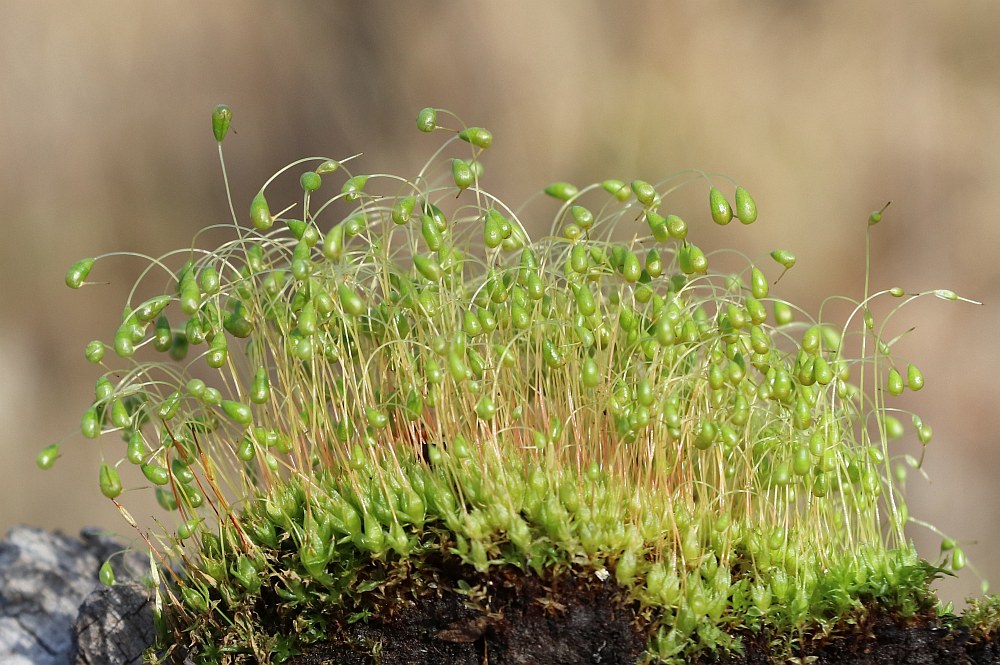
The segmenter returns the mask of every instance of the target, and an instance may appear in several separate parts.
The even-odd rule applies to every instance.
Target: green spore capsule
[[[339,169],[340,165],[339,161],[333,160],[324,160],[316,169],[316,174],[324,175],[332,173]]]
[[[145,477],[154,485],[159,486],[164,486],[168,484],[170,480],[170,475],[168,470],[164,467],[154,463],[140,464],[140,469]]]
[[[709,193],[711,215],[714,222],[720,225],[726,225],[733,219],[733,212],[729,203],[721,191],[712,186]]]
[[[84,355],[87,361],[94,364],[100,363],[104,357],[105,349],[104,343],[99,340],[90,341],[85,348]]]
[[[251,222],[254,228],[260,231],[266,231],[272,227],[274,219],[271,212],[263,191],[259,191],[252,201],[250,209],[250,214]]]
[[[796,262],[796,257],[790,251],[778,249],[771,252],[770,256],[787,270],[793,267]]]
[[[903,392],[904,386],[901,374],[894,367],[889,370],[886,386],[887,391],[892,395],[897,396]]]
[[[102,425],[102,421],[97,408],[93,406],[85,411],[81,419],[81,432],[85,438],[91,439],[95,439],[100,436]]]
[[[270,386],[268,373],[265,367],[260,367],[256,370],[249,395],[251,402],[258,404],[262,404],[266,402],[270,399]]]
[[[483,420],[490,420],[495,416],[497,409],[495,402],[492,398],[484,394],[478,401],[475,410],[478,417]]]
[[[916,366],[912,364],[908,364],[907,369],[907,387],[913,391],[919,391],[924,385],[924,379],[922,374]]]
[[[753,265],[751,272],[751,291],[754,297],[754,298],[761,299],[767,297],[769,290],[769,286],[766,277],[760,269]]]
[[[888,207],[891,203],[889,200],[881,209],[871,212],[868,219],[868,225],[873,226],[879,223],[882,219],[883,213]]]
[[[442,249],[444,242],[442,231],[432,217],[428,215],[422,215],[421,220],[421,234],[428,247],[431,251],[438,251]]]
[[[52,444],[42,449],[36,457],[36,464],[39,468],[44,470],[52,467],[59,455],[59,444]]]
[[[637,179],[630,182],[630,188],[635,195],[638,202],[645,206],[651,207],[659,204],[660,200],[660,196],[652,185],[646,181]]]
[[[791,323],[794,319],[794,314],[789,304],[783,301],[774,301],[773,307],[774,313],[774,317],[776,325],[785,325]]]
[[[125,429],[131,425],[131,417],[123,399],[119,398],[115,398],[112,402],[111,413],[111,421],[114,426],[120,429]]]
[[[682,272],[687,275],[696,274],[702,274],[707,272],[708,264],[707,259],[701,249],[695,245],[690,243],[686,243],[678,250],[678,256],[679,266]]]
[[[222,400],[220,405],[222,409],[228,417],[238,424],[246,427],[252,423],[252,411],[249,406],[240,402],[231,400]]]
[[[116,580],[114,571],[109,561],[104,561],[99,569],[99,580],[102,585],[109,587],[114,586]]]
[[[452,160],[451,167],[452,175],[454,183],[461,191],[473,185],[475,181],[475,177],[468,161],[456,158]]]
[[[571,207],[570,213],[573,218],[575,223],[582,229],[586,230],[592,227],[594,222],[594,215],[589,209],[583,206],[576,205]]]
[[[737,186],[735,193],[735,201],[736,207],[735,214],[742,224],[752,224],[757,218],[758,214],[756,204],[754,200],[744,188]]]
[[[576,186],[566,182],[556,182],[545,187],[543,191],[547,195],[562,201],[568,201],[577,195],[579,190]]]
[[[212,114],[212,123],[213,133],[217,142],[221,143],[227,134],[231,124],[232,118],[232,110],[227,104],[219,104],[214,107]]]
[[[118,472],[115,468],[103,462],[100,467],[99,476],[99,484],[101,492],[109,499],[113,499],[120,495],[123,490]]]
[[[952,551],[952,570],[957,572],[965,567],[967,563],[966,556],[962,548],[955,546]]]
[[[361,196],[368,179],[368,175],[357,175],[348,179],[341,188],[341,192],[347,201],[355,201]]]
[[[96,260],[95,258],[86,258],[78,261],[71,265],[65,276],[65,283],[69,288],[77,289],[81,287],[92,268]]]
[[[481,127],[469,127],[459,132],[458,135],[460,139],[485,150],[492,144],[493,136],[489,130]]]
[[[300,175],[300,185],[305,192],[313,192],[319,189],[322,183],[322,179],[320,175],[314,171],[306,171]]]
[[[160,419],[166,421],[171,419],[176,415],[180,405],[181,397],[181,393],[178,391],[174,391],[161,403],[158,409],[157,414]]]
[[[399,225],[403,225],[408,222],[412,215],[413,208],[416,202],[415,197],[404,197],[397,200],[392,209],[390,216],[394,224]]]
[[[332,261],[336,261],[342,257],[344,236],[344,227],[341,223],[331,229],[327,234],[324,239],[322,250],[324,257]]]
[[[225,365],[228,358],[228,344],[225,334],[220,332],[214,335],[211,339],[209,345],[209,349],[206,355],[206,362],[211,368],[218,369]]]
[[[419,131],[427,133],[433,132],[437,127],[436,119],[437,115],[436,109],[428,107],[422,109],[418,114],[416,120],[416,124]]]
[[[145,448],[142,435],[139,430],[135,430],[131,434],[128,439],[126,451],[126,459],[131,463],[137,465],[142,464],[145,458]]]
[[[169,295],[161,295],[148,300],[135,309],[134,316],[138,323],[143,324],[149,323],[154,319],[169,305],[171,298]]]
[[[415,254],[413,258],[414,265],[419,273],[429,281],[435,282],[441,279],[443,275],[443,271],[439,263],[434,259],[425,255]]]
[[[621,180],[615,179],[606,179],[601,184],[602,188],[621,202],[627,201],[631,195],[631,191],[627,183]]]
[[[346,313],[353,316],[359,316],[365,312],[364,300],[348,285],[342,283],[338,288],[338,293],[341,304]]]
[[[666,218],[666,226],[670,237],[679,240],[684,240],[686,237],[688,229],[686,222],[678,216],[670,213]]]

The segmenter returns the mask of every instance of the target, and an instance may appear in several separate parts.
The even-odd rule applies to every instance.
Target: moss
[[[192,647],[204,661],[279,662],[336,634],[367,652],[386,647],[377,627],[395,625],[390,590],[419,605],[432,593],[498,593],[509,572],[553,609],[565,604],[552,584],[575,578],[571,601],[611,594],[591,609],[634,608],[635,625],[650,658],[674,660],[714,651],[741,651],[747,635],[825,630],[849,619],[868,598],[901,617],[917,616],[933,598],[926,585],[943,569],[920,561],[902,531],[909,518],[897,477],[901,464],[920,465],[915,456],[897,457],[888,441],[904,434],[927,446],[931,429],[916,416],[908,433],[888,401],[925,384],[918,369],[891,356],[888,318],[876,325],[869,306],[874,298],[960,297],[950,292],[869,291],[868,285],[845,323],[813,318],[771,292],[767,271],[793,269],[795,256],[783,248],[769,253],[776,267],[747,260],[733,272],[715,272],[716,254],[693,243],[697,228],[669,209],[669,194],[681,186],[705,187],[713,223],[757,222],[757,204],[738,186],[732,208],[717,178],[691,171],[657,182],[612,179],[581,188],[560,181],[544,188],[551,232],[533,241],[525,228],[534,211],[511,208],[484,187],[483,155],[494,139],[484,128],[442,129],[439,110],[423,109],[417,129],[450,136],[416,177],[350,173],[352,159],[307,158],[289,165],[270,178],[250,202],[248,226],[232,219],[233,239],[212,250],[189,249],[150,261],[122,315],[111,345],[91,341],[85,356],[105,369],[81,423],[84,436],[122,435],[125,454],[99,464],[100,491],[117,502],[133,466],[177,520],[168,532],[139,530],[161,563],[162,658]],[[275,179],[297,170],[303,201],[274,214],[264,192]],[[443,631],[514,634],[487,611]],[[73,264],[66,284],[83,287],[97,259]],[[232,113],[216,109],[213,128],[220,145]],[[38,459],[50,467],[58,451],[48,446]],[[110,368],[103,350],[112,350],[125,367]],[[965,563],[960,547],[950,547],[952,567]],[[439,586],[441,571],[465,571]],[[885,209],[868,219],[868,236]]]

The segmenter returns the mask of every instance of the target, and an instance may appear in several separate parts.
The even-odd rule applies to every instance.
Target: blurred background
[[[77,434],[99,370],[82,359],[85,342],[112,337],[123,301],[142,264],[133,258],[99,262],[90,279],[108,283],[73,292],[62,284],[65,270],[75,259],[130,249],[154,255],[189,245],[197,229],[229,218],[209,116],[221,101],[234,108],[233,130],[224,145],[236,209],[243,212],[265,178],[289,161],[307,155],[345,156],[364,151],[354,171],[413,173],[440,141],[415,131],[414,116],[422,106],[445,107],[496,135],[486,161],[488,188],[515,205],[555,179],[584,183],[611,177],[654,181],[690,167],[729,175],[753,193],[762,215],[752,228],[711,228],[703,189],[668,206],[694,224],[704,249],[734,246],[758,261],[777,246],[794,251],[800,263],[771,292],[816,311],[827,294],[861,295],[864,275],[864,231],[868,212],[894,201],[874,235],[874,287],[948,288],[987,304],[983,307],[926,299],[899,314],[897,328],[917,327],[895,350],[922,368],[928,387],[903,401],[935,429],[924,465],[931,481],[910,474],[910,512],[957,537],[983,575],[1000,583],[1000,491],[998,461],[1000,348],[995,340],[1000,304],[1000,231],[995,198],[1000,190],[1000,5],[992,0],[947,3],[931,0],[648,2],[573,0],[482,2],[139,2],[0,2],[0,203],[4,212],[0,268],[0,533],[18,522],[73,532],[92,524],[135,538],[96,485],[100,445]],[[944,597],[958,601],[980,588],[975,574],[940,583]],[[34,467],[38,449],[62,441],[63,457],[47,474]],[[148,523],[155,512],[143,491],[126,496],[135,518]],[[937,557],[939,538],[916,526],[910,533],[927,559]]]

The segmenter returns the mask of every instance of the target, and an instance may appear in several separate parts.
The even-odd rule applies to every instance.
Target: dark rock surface
[[[78,539],[32,527],[14,527],[0,543],[0,663],[7,665],[66,665],[77,662],[90,664],[103,663],[109,665],[139,662],[138,657],[152,641],[152,614],[143,586],[133,583],[116,584],[113,588],[102,587],[97,579],[100,566],[109,557],[123,549],[120,544],[96,531],[84,530]],[[118,580],[136,580],[142,573],[143,557],[133,554],[111,559]]]

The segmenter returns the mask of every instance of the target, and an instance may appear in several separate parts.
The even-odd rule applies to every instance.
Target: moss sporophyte
[[[338,624],[378,618],[394,571],[448,558],[480,575],[505,566],[542,577],[554,571],[579,570],[621,590],[643,624],[646,661],[680,662],[710,648],[737,651],[748,634],[781,635],[831,627],[866,603],[879,602],[905,617],[933,601],[928,582],[966,559],[951,539],[936,564],[921,562],[903,530],[910,519],[900,489],[907,466],[918,467],[931,430],[914,414],[904,427],[896,395],[924,386],[917,366],[895,359],[869,304],[882,298],[965,300],[950,292],[865,291],[843,323],[815,320],[770,292],[775,278],[794,266],[794,255],[782,249],[735,272],[712,272],[712,255],[692,242],[698,228],[667,209],[670,193],[681,187],[704,187],[712,222],[753,224],[758,210],[748,191],[719,178],[692,171],[661,182],[608,180],[579,189],[565,181],[549,185],[533,211],[513,209],[484,188],[482,158],[494,137],[487,131],[424,108],[417,129],[447,137],[417,176],[352,175],[353,159],[304,158],[280,169],[251,201],[248,223],[233,212],[232,239],[214,249],[192,248],[148,259],[110,341],[86,344],[86,359],[104,369],[81,423],[84,437],[101,440],[100,487],[150,546],[161,640],[148,658],[166,661],[187,652],[206,662],[280,662],[323,638]],[[149,527],[137,523],[119,501],[125,488],[150,488],[169,517]],[[272,214],[266,188],[279,177],[299,177],[302,201]],[[84,259],[68,269],[66,284],[81,288],[98,259]],[[220,158],[232,112],[220,105],[212,116]],[[549,234],[532,240],[524,227],[540,213],[553,220]],[[57,444],[42,450],[37,463],[49,468],[59,455]]]

